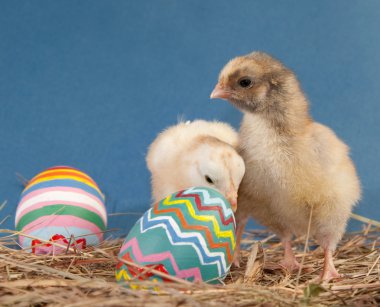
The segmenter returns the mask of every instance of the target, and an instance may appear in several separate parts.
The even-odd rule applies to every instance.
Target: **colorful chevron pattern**
[[[152,274],[146,274],[144,268],[139,269],[130,265],[130,261],[142,267],[152,267],[173,276],[191,281],[204,281],[212,283],[217,283],[225,277],[231,264],[235,245],[235,219],[229,203],[220,193],[210,188],[194,187],[186,190],[174,193],[157,203],[141,217],[130,232],[122,246],[119,255],[120,261],[116,268],[116,278],[119,283],[140,279],[151,279],[163,281],[169,281],[164,277]]]
[[[41,244],[45,241],[58,241],[51,238],[60,238],[59,244],[69,244],[70,241],[79,242],[76,246],[79,250],[85,246],[99,244],[103,239],[103,233],[106,229],[107,219],[104,196],[93,179],[86,174],[75,168],[64,166],[58,166],[47,169],[31,179],[23,191],[16,211],[15,220],[16,229],[30,237],[20,235],[19,240],[22,247],[37,254],[43,254],[65,250],[56,248],[51,243]]]

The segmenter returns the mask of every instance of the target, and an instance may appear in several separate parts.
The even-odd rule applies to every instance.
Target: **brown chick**
[[[235,58],[224,67],[220,74],[218,82],[210,97],[226,99],[242,111],[244,115],[239,134],[239,151],[246,164],[246,172],[239,189],[237,220],[237,247],[239,245],[243,231],[249,216],[270,229],[280,237],[285,250],[282,265],[291,271],[299,268],[291,247],[292,235],[303,235],[307,233],[310,214],[311,220],[310,234],[316,238],[324,251],[324,266],[321,275],[322,280],[326,281],[340,276],[334,266],[332,255],[344,232],[353,205],[359,201],[361,192],[360,183],[353,164],[349,156],[349,148],[327,127],[313,121],[309,113],[307,100],[294,73],[280,62],[265,53],[255,52],[244,56]],[[235,264],[239,262],[239,246],[235,253]]]

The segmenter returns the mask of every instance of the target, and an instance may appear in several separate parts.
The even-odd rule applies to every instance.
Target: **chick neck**
[[[304,94],[300,88],[296,80],[291,80],[294,82],[289,82],[279,91],[271,91],[266,98],[264,103],[265,107],[260,110],[251,113],[264,119],[275,130],[277,134],[284,136],[294,136],[303,134],[308,126],[313,121],[309,113],[308,102]]]

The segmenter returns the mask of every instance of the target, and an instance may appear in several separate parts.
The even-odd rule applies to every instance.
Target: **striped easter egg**
[[[107,216],[104,201],[104,196],[95,182],[90,176],[75,168],[64,166],[58,166],[47,169],[31,179],[23,191],[16,211],[15,222],[16,229],[25,235],[19,235],[19,241],[22,248],[36,254],[42,254],[66,252],[67,246],[80,250],[88,246],[99,244],[103,239],[103,233],[106,229],[107,223]],[[53,245],[48,241],[54,241],[62,246]]]
[[[173,193],[157,203],[142,216],[130,231],[121,248],[119,255],[119,262],[116,268],[116,278],[119,284],[129,285],[126,281],[148,279],[156,281],[171,281],[165,274],[191,281],[202,281],[212,283],[220,283],[228,272],[232,261],[235,245],[235,219],[229,202],[218,192],[212,189],[203,187],[194,187],[183,191]],[[147,268],[152,268],[164,274],[157,274],[147,272]]]

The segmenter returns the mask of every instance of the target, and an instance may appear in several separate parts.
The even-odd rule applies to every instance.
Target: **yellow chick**
[[[299,268],[291,247],[292,235],[306,235],[308,228],[309,217],[312,216],[311,221],[310,234],[314,236],[324,250],[324,266],[320,277],[325,281],[340,277],[333,263],[333,253],[345,230],[346,224],[353,206],[360,198],[361,192],[360,183],[354,166],[349,156],[349,148],[328,127],[313,121],[309,113],[307,100],[294,73],[280,62],[265,53],[254,52],[245,56],[238,57],[227,63],[220,74],[218,82],[210,98],[221,98],[229,101],[244,113],[239,135],[239,152],[245,161],[246,172],[239,190],[237,217],[237,238],[239,243],[249,215],[266,226],[280,237],[285,250],[282,265],[291,271]],[[239,248],[235,253],[235,264],[238,264]]]
[[[244,161],[235,149],[238,143],[238,134],[232,127],[227,124],[219,122],[209,122],[202,120],[198,120],[191,122],[182,122],[163,131],[158,136],[150,146],[146,158],[148,168],[151,174],[152,197],[155,202],[174,192],[194,186],[204,186],[213,188],[222,193],[231,204],[233,210],[236,211],[237,201],[237,191],[245,171]]]

